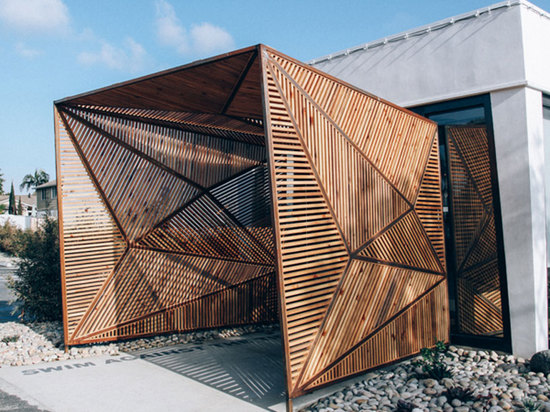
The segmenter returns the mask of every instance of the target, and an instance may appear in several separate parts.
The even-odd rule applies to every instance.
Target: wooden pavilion
[[[369,94],[265,46],[258,45],[55,102],[57,167],[66,345],[71,345],[171,332],[254,323],[280,322],[284,348],[288,397],[292,399],[321,386],[416,353],[439,340],[448,341],[449,322],[437,131],[435,123]]]

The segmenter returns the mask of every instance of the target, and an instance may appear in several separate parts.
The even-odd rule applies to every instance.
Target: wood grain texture
[[[277,231],[276,241],[281,281],[281,307],[290,397],[295,397],[323,385],[417,352],[424,346],[431,346],[437,339],[448,340],[449,314],[447,304],[446,279],[438,145],[435,124],[350,87],[270,49],[262,54],[265,73],[264,98],[268,105],[265,122],[268,139],[273,198]]]
[[[496,233],[487,129],[483,126],[448,126],[447,131],[450,173],[452,194],[451,198],[454,221],[454,233],[456,248],[455,268],[457,281],[458,315],[459,331],[463,333],[476,335],[503,336],[503,322],[499,265],[499,257],[497,251],[497,237]]]
[[[232,83],[235,91],[232,99],[221,91],[214,91],[220,112],[195,113],[175,110],[164,102],[151,103],[153,94],[146,92],[139,105],[115,100],[127,94],[119,89],[100,99],[96,95],[65,102],[56,106],[58,154],[60,169],[60,184],[63,255],[67,344],[76,344],[168,332],[255,322],[273,322],[277,316],[273,229],[270,216],[270,188],[267,172],[263,122],[251,111],[247,117],[235,118],[230,114],[250,98],[238,96],[251,88],[250,83],[259,71],[254,53],[236,56],[235,65],[220,82]],[[229,62],[217,62],[209,73],[221,74]],[[183,82],[189,86],[196,77],[195,67]],[[247,56],[249,62],[247,71],[241,65]],[[166,79],[157,79],[152,83],[164,83]]]
[[[281,320],[289,399],[323,385],[418,352],[420,348],[449,338],[438,148],[435,123],[361,91],[262,45],[56,102],[61,232],[63,254],[67,345],[221,326]]]

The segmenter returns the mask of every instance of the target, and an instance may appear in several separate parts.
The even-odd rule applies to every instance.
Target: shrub
[[[466,402],[474,400],[474,392],[472,389],[459,386],[452,386],[442,393],[442,394],[447,397],[448,401],[450,402],[455,399],[459,400],[462,402]]]
[[[19,339],[19,335],[14,335],[10,336],[7,336],[1,339],[1,343],[2,342],[7,344],[11,342],[17,342]]]
[[[14,292],[18,301],[20,301],[21,316],[24,320],[39,321],[58,320],[62,319],[62,308],[59,247],[57,221],[47,218],[36,232],[24,232],[20,254],[20,265],[13,278],[8,280],[8,285]]]
[[[25,232],[18,228],[14,225],[8,221],[0,226],[0,251],[8,254],[14,256],[18,256],[21,251],[24,234]]]
[[[526,412],[537,411],[544,409],[542,403],[534,401],[534,400],[528,398],[523,401],[522,408],[519,409]]]
[[[443,341],[438,341],[433,349],[431,348],[422,348],[421,353],[422,359],[415,362],[413,364],[422,368],[423,373],[421,377],[429,377],[438,381],[443,379],[452,377],[452,372],[448,366],[443,361],[447,349]]]
[[[401,399],[399,399],[397,403],[397,408],[396,406],[395,412],[413,412],[411,411],[417,407],[412,403]]]

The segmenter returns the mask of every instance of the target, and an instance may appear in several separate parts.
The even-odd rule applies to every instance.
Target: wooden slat
[[[268,48],[263,55],[265,75],[265,99],[268,105],[265,126],[270,142],[270,158],[281,291],[281,321],[283,325],[288,388],[290,399],[331,382],[418,352],[423,345],[432,345],[436,337],[447,341],[449,321],[446,297],[445,261],[438,147],[434,124],[350,87]],[[397,349],[387,350],[390,343]]]
[[[407,199],[412,202],[420,184],[424,169],[424,163],[430,152],[432,139],[436,128],[435,124],[428,122],[401,109],[374,98],[365,93],[360,93],[346,85],[312,70],[308,67],[298,64],[273,52],[271,56],[315,104],[326,116],[332,119],[339,129],[381,172],[384,177],[393,183],[399,192]]]
[[[253,322],[273,322],[279,314],[283,336],[289,398],[330,382],[415,353],[435,339],[448,339],[442,214],[435,124],[350,86],[264,46],[259,46],[58,102],[56,108],[66,120],[57,131],[58,156],[64,159],[60,174],[66,319],[71,332],[67,345]]]
[[[502,256],[498,256],[496,234],[487,130],[484,126],[448,126],[447,130],[450,174],[451,179],[452,203],[456,255],[455,268],[457,280],[458,316],[458,326],[461,333],[494,336],[503,336],[503,322],[499,262]]]

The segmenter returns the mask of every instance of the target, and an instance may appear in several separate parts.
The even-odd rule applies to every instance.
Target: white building
[[[512,350],[516,355],[527,356],[548,347],[547,268],[549,219],[550,200],[550,14],[526,1],[520,0],[501,3],[329,55],[310,62],[313,66],[360,88],[431,118],[440,125],[439,129],[443,171],[451,164],[452,132],[461,127],[482,129],[485,134],[486,155],[491,174],[486,175],[493,204],[494,229],[500,284],[497,296],[478,294],[481,303],[487,297],[500,304],[502,328],[499,333],[475,333],[460,327],[464,321],[459,293],[450,287],[451,307],[454,318],[452,337],[454,341]],[[452,206],[447,218],[451,232],[448,257],[459,256],[457,233],[467,230],[467,224],[452,216]],[[459,184],[449,173],[449,197],[465,189],[466,180]],[[455,264],[449,263],[450,284],[461,276],[457,257]],[[475,316],[479,316],[478,309],[470,308]]]

